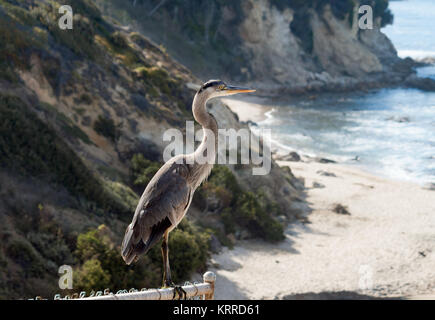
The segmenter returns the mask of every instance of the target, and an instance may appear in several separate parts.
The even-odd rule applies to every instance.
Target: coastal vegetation
[[[144,188],[161,165],[159,146],[139,135],[139,131],[148,132],[147,124],[181,126],[186,119],[192,119],[190,108],[193,92],[186,89],[185,83],[198,81],[186,69],[172,60],[162,46],[156,46],[140,33],[127,32],[105,19],[92,0],[74,1],[74,29],[62,32],[57,25],[59,1],[32,2],[21,0],[0,0],[0,240],[0,298],[30,298],[37,295],[50,298],[58,291],[59,265],[72,265],[74,273],[74,289],[63,293],[109,289],[114,290],[161,286],[162,265],[160,247],[156,246],[133,266],[126,266],[119,253],[122,237]],[[170,257],[174,281],[180,283],[196,272],[205,271],[210,252],[211,240],[231,247],[237,239],[256,238],[274,241],[283,240],[283,226],[274,218],[284,210],[260,190],[250,190],[242,186],[236,173],[224,166],[216,166],[208,182],[201,187],[194,199],[193,211],[210,211],[211,220],[204,221],[190,214],[170,235]],[[212,199],[219,205],[216,211],[206,204]],[[195,24],[191,20],[189,30],[195,30]]]

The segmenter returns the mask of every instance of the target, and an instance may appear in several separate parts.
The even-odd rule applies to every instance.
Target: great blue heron
[[[182,220],[189,208],[195,191],[198,187],[209,175],[213,166],[213,163],[198,163],[195,159],[207,152],[211,152],[210,158],[215,159],[215,150],[206,150],[207,143],[214,140],[215,147],[217,146],[218,128],[216,120],[206,109],[206,102],[213,98],[231,95],[239,93],[256,91],[250,89],[226,85],[222,80],[210,80],[201,86],[194,98],[192,108],[194,119],[205,129],[201,144],[194,153],[178,155],[172,158],[162,166],[150,181],[140,199],[131,223],[127,228],[122,244],[121,254],[124,260],[128,265],[137,260],[141,254],[145,254],[151,247],[163,237],[162,252],[164,268],[163,285],[167,287],[176,286],[172,283],[168,253],[168,235]]]

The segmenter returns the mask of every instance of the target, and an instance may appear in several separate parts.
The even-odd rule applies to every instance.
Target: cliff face
[[[359,33],[356,28],[356,19],[354,19],[355,27],[349,26],[346,22],[340,21],[334,17],[329,7],[326,7],[323,13],[320,14],[312,13],[311,27],[313,31],[313,56],[318,59],[321,68],[333,76],[347,75],[356,77],[363,76],[367,74],[382,71],[382,66],[376,55],[367,47],[362,44],[358,38]]]
[[[359,30],[358,25],[358,18],[357,7],[343,19],[336,17],[329,4],[320,10],[307,9],[306,25],[308,36],[302,40],[297,36],[292,28],[296,11],[290,7],[280,10],[266,0],[259,1],[246,1],[243,7],[245,14],[245,18],[239,28],[240,35],[243,40],[242,46],[250,65],[250,73],[248,78],[259,86],[266,84],[291,88],[303,87],[307,88],[327,86],[336,83],[344,84],[348,81],[356,80],[367,81],[370,77],[391,71],[391,67],[400,60],[391,42],[380,30],[381,22],[380,18],[376,19],[373,30]],[[353,18],[349,19],[351,13]]]
[[[134,6],[122,5],[116,0],[111,0],[105,7],[105,12],[112,16],[123,17],[125,22],[136,26],[156,41],[165,45],[169,52],[177,52],[176,58],[184,63],[201,78],[213,78],[218,77],[251,83],[269,93],[271,89],[286,88],[290,91],[301,92],[312,90],[331,90],[354,89],[358,83],[361,87],[368,86],[385,85],[390,81],[400,82],[412,73],[411,67],[394,67],[401,62],[391,42],[380,30],[381,26],[391,22],[392,17],[387,8],[387,1],[377,0],[370,2],[374,9],[374,28],[370,30],[361,30],[358,26],[358,14],[359,2],[344,1],[339,3],[332,1],[289,1],[257,0],[235,1],[230,4],[213,1],[200,4],[194,1],[188,5],[179,3],[167,4],[157,7],[157,1],[138,1]],[[170,35],[164,31],[156,32],[150,23],[158,25],[159,29],[170,30]],[[151,11],[146,23],[138,18]],[[184,54],[180,47],[190,47],[189,53]],[[400,72],[392,75],[399,68]],[[191,52],[195,52],[194,60]]]
[[[238,30],[242,41],[241,45],[246,56],[246,60],[249,65],[249,71],[247,79],[260,82],[273,83],[278,83],[284,85],[295,85],[306,86],[311,74],[310,69],[315,69],[312,61],[305,62],[304,57],[305,53],[299,44],[297,39],[291,31],[290,25],[294,18],[294,11],[288,8],[282,11],[271,5],[268,0],[253,1],[249,1],[244,2],[243,7],[245,17]]]

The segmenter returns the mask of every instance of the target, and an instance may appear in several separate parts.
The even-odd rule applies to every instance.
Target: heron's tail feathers
[[[127,227],[126,232],[122,243],[121,250],[121,254],[124,260],[128,265],[132,263],[135,259],[137,256],[137,252],[141,250],[141,245],[144,245],[142,239],[141,241],[140,239],[138,243],[135,243],[134,235],[135,233],[132,224],[131,224]]]
[[[167,229],[171,227],[171,223],[168,217],[153,225],[149,233],[145,235],[139,235],[132,224],[127,227],[125,235],[122,244],[121,250],[121,254],[124,260],[128,265],[137,260],[140,255],[148,252],[163,236]]]

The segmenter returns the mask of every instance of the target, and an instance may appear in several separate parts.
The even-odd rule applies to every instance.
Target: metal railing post
[[[209,271],[203,275],[203,278],[204,282],[210,284],[211,289],[209,293],[205,295],[205,300],[213,300],[214,298],[214,294],[215,286],[216,276],[213,272]]]

